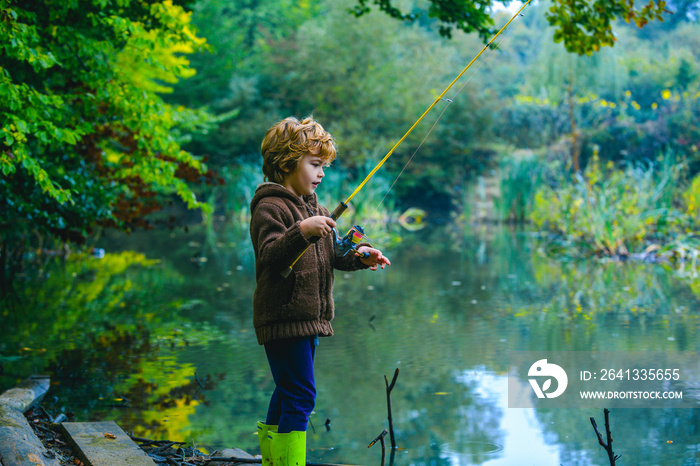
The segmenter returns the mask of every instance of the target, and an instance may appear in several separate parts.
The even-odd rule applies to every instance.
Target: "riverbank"
[[[0,395],[0,462],[4,466],[20,466],[29,465],[58,466],[61,462],[44,447],[42,443],[35,434],[33,429],[24,415],[38,405],[49,389],[50,381],[47,376],[35,376],[25,380],[16,387],[6,391]]]
[[[260,458],[256,458],[242,450],[233,448],[206,454],[194,446],[188,447],[185,442],[144,439],[126,433],[114,422],[87,423],[69,422],[64,414],[53,417],[40,403],[50,388],[49,376],[35,376],[27,379],[16,387],[6,391],[0,397],[0,466],[65,466],[131,465],[166,464],[180,466],[189,466],[215,464],[224,466],[261,463]]]
[[[90,429],[96,432],[96,437],[105,442],[117,440],[113,438],[121,434],[124,437],[128,436],[129,442],[143,454],[143,464],[163,464],[181,466],[221,465],[226,466],[261,463],[261,460],[237,448],[228,449],[207,454],[192,446],[188,446],[183,442],[164,440],[152,440],[135,437],[129,433],[124,433],[114,422],[104,422],[100,423],[84,423],[84,425],[97,426]],[[103,464],[115,465],[119,464],[134,465],[134,461],[125,461],[118,463],[108,460],[102,463],[91,461],[77,448],[71,446],[72,440],[67,438],[65,426],[52,422],[51,417],[42,407],[27,412],[27,418],[36,436],[40,440],[49,456],[58,459],[61,465],[84,466]],[[225,461],[233,458],[237,461]],[[76,425],[80,423],[67,423]]]

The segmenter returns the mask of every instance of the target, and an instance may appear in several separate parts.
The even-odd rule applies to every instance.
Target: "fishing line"
[[[339,213],[342,214],[341,210],[344,211],[351,200],[364,186],[383,165],[393,153],[396,149],[418,125],[437,103],[442,100],[445,95],[451,88],[466,72],[483,53],[501,34],[532,0],[527,0],[516,13],[494,36],[453,80],[435,100],[423,113],[409,129],[389,151],[374,168],[363,180],[347,199],[337,208]]]
[[[495,41],[501,34],[532,0],[527,0],[513,16],[489,41],[469,63],[453,80],[426,110],[422,114],[409,129],[389,151],[364,179],[344,202],[341,201],[329,217],[336,221],[347,209],[350,202],[354,197],[384,164],[397,148],[418,125],[423,119],[444,97],[454,84],[458,82],[467,71],[476,61]],[[281,271],[282,277],[287,277],[292,272],[292,268],[308,249],[321,238],[318,237],[309,238],[310,243],[289,266]]]
[[[379,220],[376,216],[378,210],[415,156],[422,147],[424,143],[428,138],[449,107],[470,81],[474,78],[489,59],[500,47],[508,38],[511,31],[508,31],[497,44],[493,47],[491,51],[474,71],[457,90],[451,98],[440,98],[440,100],[447,102],[435,121],[432,125],[415,150],[398,174],[384,195],[371,214],[368,221]],[[516,15],[517,16],[527,4],[525,4]],[[492,44],[490,42],[486,47]],[[479,54],[475,59],[478,58]]]

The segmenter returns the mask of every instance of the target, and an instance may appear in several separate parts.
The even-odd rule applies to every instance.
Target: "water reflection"
[[[489,464],[605,464],[606,456],[597,443],[588,418],[603,415],[595,409],[508,409],[507,404],[507,350],[698,351],[698,299],[690,285],[659,265],[553,261],[539,254],[533,237],[504,230],[473,235],[455,231],[426,229],[391,252],[392,265],[387,271],[337,274],[335,337],[322,340],[317,355],[318,398],[308,439],[310,461],[379,465],[380,448],[367,446],[387,425],[384,377],[402,370],[391,396],[398,449],[393,464]],[[76,258],[55,266],[49,279],[29,284],[21,312],[3,313],[3,387],[34,371],[50,371],[54,384],[47,408],[73,412],[80,421],[112,419],[141,436],[188,441],[212,448],[235,446],[256,453],[255,421],[264,415],[272,386],[263,350],[257,345],[252,328],[253,261],[244,231],[218,224],[212,228],[182,232],[156,232],[104,238],[99,245],[108,251],[104,259]],[[612,412],[615,449],[629,463],[696,464],[700,442],[699,409],[623,409]]]

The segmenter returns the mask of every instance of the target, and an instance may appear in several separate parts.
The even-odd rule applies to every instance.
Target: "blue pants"
[[[272,341],[265,344],[265,350],[276,387],[271,397],[266,420],[266,425],[278,425],[278,433],[288,433],[294,431],[306,432],[309,417],[315,405],[316,391],[314,377],[313,366],[317,337],[305,337]]]

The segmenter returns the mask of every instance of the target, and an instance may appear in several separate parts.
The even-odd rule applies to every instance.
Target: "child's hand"
[[[315,236],[323,238],[330,234],[332,230],[336,226],[336,222],[329,217],[323,216],[313,216],[300,222],[300,228],[302,233],[307,239],[313,236]]]
[[[392,265],[387,257],[383,256],[382,252],[377,249],[366,246],[362,246],[357,249],[356,253],[359,257],[359,255],[364,253],[368,253],[369,257],[360,259],[366,265],[370,266],[370,270],[376,271],[380,266],[382,270],[387,265]]]

